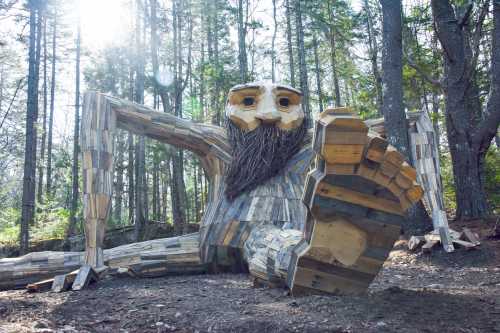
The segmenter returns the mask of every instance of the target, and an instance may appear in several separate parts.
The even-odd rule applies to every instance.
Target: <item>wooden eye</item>
[[[245,97],[243,100],[243,104],[246,106],[251,106],[255,104],[255,98],[253,97]]]
[[[279,98],[279,105],[283,107],[288,107],[290,103],[290,101],[288,97],[283,97]]]

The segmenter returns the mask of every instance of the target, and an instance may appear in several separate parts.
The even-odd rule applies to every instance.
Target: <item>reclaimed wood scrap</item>
[[[75,291],[81,290],[87,287],[90,283],[99,281],[98,280],[98,275],[90,265],[83,265],[78,271],[72,286],[72,290]]]
[[[422,247],[422,252],[425,253],[430,253],[434,247],[438,244],[439,244],[439,240],[427,240],[425,244]]]
[[[468,241],[476,246],[481,244],[478,235],[473,232],[468,228],[464,227],[466,228],[463,228],[463,235],[461,239]]]
[[[479,245],[476,245],[470,242],[458,239],[452,239],[452,240],[455,245],[459,245],[459,246],[464,248],[468,250],[474,249]]]
[[[53,282],[51,288],[52,292],[60,292],[69,290],[74,282],[79,270],[75,270],[75,271],[65,274],[57,275],[53,278]]]
[[[450,234],[449,229],[446,227],[440,227],[439,229],[440,241],[445,251],[449,253],[454,251],[454,248],[452,240]]]
[[[404,214],[398,202],[363,193],[351,190],[344,187],[334,186],[324,183],[320,183],[317,189],[317,193],[320,195],[347,202],[369,208],[399,215],[403,215]]]
[[[409,240],[408,241],[408,249],[411,251],[415,251],[419,249],[419,247],[423,245],[425,241],[425,237],[421,236],[411,236]]]
[[[54,280],[53,278],[49,279],[48,279],[26,285],[26,288],[28,292],[39,292],[46,291],[50,290]]]

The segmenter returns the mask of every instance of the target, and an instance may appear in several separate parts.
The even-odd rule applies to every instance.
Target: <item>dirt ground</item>
[[[30,294],[24,291],[0,291],[0,332],[212,332],[472,332],[500,332],[500,238],[491,237],[490,230],[478,224],[472,228],[482,236],[483,242],[479,250],[468,251],[460,249],[450,255],[438,250],[429,255],[407,252],[403,240],[397,244],[385,266],[366,294],[361,296],[323,296],[291,297],[284,289],[255,288],[247,275],[228,274],[172,277],[149,279],[126,279],[108,278],[80,292]]]

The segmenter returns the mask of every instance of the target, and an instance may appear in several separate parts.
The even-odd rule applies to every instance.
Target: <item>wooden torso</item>
[[[225,266],[234,266],[234,257],[241,257],[233,252],[239,252],[252,229],[256,226],[263,224],[272,224],[278,227],[288,229],[294,229],[303,231],[305,225],[307,210],[301,200],[306,173],[309,169],[314,155],[309,145],[305,145],[300,151],[289,160],[285,168],[277,175],[247,193],[243,193],[231,202],[227,200],[224,194],[224,175],[220,180],[218,193],[209,204],[202,223],[201,237],[202,245],[202,256],[205,262],[216,263]]]

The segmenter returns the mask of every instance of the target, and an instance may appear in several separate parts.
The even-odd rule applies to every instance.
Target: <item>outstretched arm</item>
[[[129,130],[137,134],[144,135],[175,146],[181,148],[190,150],[199,156],[212,182],[220,181],[220,176],[225,164],[230,160],[229,149],[224,130],[219,127],[195,123],[133,103],[95,92],[89,92],[85,94],[82,117],[81,134],[82,165],[83,175],[83,199],[86,241],[85,263],[97,268],[104,264],[104,260],[102,246],[104,238],[106,221],[110,212],[113,183],[113,164],[114,134],[117,127]]]
[[[179,148],[190,150],[202,158],[209,154],[220,159],[225,162],[229,162],[230,158],[230,150],[225,132],[221,127],[211,125],[198,123],[177,117],[171,114],[157,111],[149,108],[148,107],[110,96],[101,94],[109,103],[112,110],[116,113],[117,127],[125,129],[140,135],[144,135]],[[100,94],[92,92],[88,94]]]

